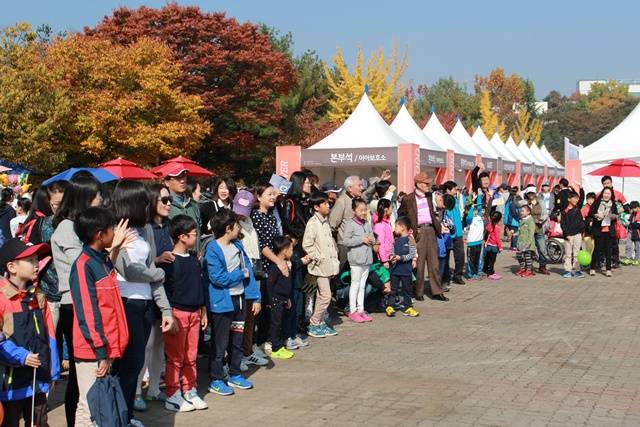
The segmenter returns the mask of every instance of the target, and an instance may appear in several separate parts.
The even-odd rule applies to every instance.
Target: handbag
[[[264,269],[263,259],[252,259],[251,261],[253,269],[254,277],[257,279],[263,279],[267,277],[266,271]]]

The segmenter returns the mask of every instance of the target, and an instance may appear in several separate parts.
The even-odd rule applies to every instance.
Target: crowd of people
[[[100,378],[115,377],[126,406],[123,425],[142,426],[134,412],[147,410],[147,400],[160,400],[168,411],[204,410],[208,407],[198,390],[196,366],[199,354],[208,358],[209,392],[224,396],[254,387],[245,374],[251,365],[266,366],[270,359],[291,360],[296,351],[310,345],[309,337],[317,339],[336,336],[336,315],[356,324],[373,322],[372,312],[415,318],[424,307],[425,298],[446,303],[451,287],[485,279],[496,281],[503,278],[495,263],[501,251],[512,251],[518,261],[514,273],[523,278],[549,274],[548,239],[560,241],[564,252],[563,278],[584,277],[578,254],[584,250],[592,256],[587,274],[594,275],[599,268],[608,277],[619,264],[640,260],[640,203],[627,203],[623,195],[613,189],[611,177],[602,178],[602,192],[586,194],[563,178],[557,187],[493,185],[481,162],[472,172],[471,188],[463,188],[451,180],[436,186],[427,173],[417,173],[413,192],[399,194],[388,170],[370,180],[350,175],[341,188],[333,183],[320,184],[318,177],[309,169],[293,173],[284,187],[266,179],[240,190],[231,178],[216,178],[209,182],[195,181],[184,170],[151,184],[134,181],[100,184],[89,172],[78,172],[69,182],[57,181],[17,200],[9,188],[0,193],[0,317],[3,321],[0,339],[0,366],[3,378],[0,396],[5,412],[4,426],[19,426],[21,421],[47,426],[47,395],[63,370],[68,372],[65,387],[65,413],[68,426],[91,426],[96,420],[92,410],[91,389]],[[626,258],[620,257],[618,242],[625,240]]]

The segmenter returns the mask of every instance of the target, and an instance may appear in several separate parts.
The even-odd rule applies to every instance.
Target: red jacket
[[[496,247],[500,250],[502,250],[502,246],[501,235],[502,229],[498,225],[494,225],[490,223],[486,225],[486,231],[488,232],[488,236],[485,243],[488,245]]]
[[[129,336],[125,313],[114,268],[106,253],[100,253],[85,245],[81,254],[72,266],[70,274],[70,287],[74,309],[73,341],[74,357],[78,359],[88,361],[121,358],[127,346]]]

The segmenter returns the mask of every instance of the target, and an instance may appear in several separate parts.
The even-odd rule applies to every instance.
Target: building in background
[[[634,96],[640,96],[640,79],[612,79],[620,84],[628,85],[629,93]],[[577,85],[578,91],[581,95],[585,95],[589,94],[591,89],[591,85],[595,83],[601,83],[605,84],[608,80],[601,79],[603,80],[579,80]]]

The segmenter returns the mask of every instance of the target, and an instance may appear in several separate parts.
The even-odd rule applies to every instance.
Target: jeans
[[[257,328],[254,339],[255,343],[261,345],[267,342],[269,337],[270,321],[269,319],[270,315],[270,309],[267,304],[263,304],[260,312],[255,319],[255,324]],[[265,279],[260,281],[261,293],[261,297],[262,301],[269,301],[269,295],[267,285],[267,280]]]
[[[385,306],[391,306],[395,308],[401,308],[405,310],[408,308],[412,307],[412,301],[411,297],[412,289],[412,276],[401,276],[391,275],[391,292],[385,296]],[[395,304],[399,304],[398,306],[394,307]]]
[[[210,358],[209,362],[210,378],[214,380],[224,380],[224,372],[223,368],[225,353],[228,353],[229,376],[241,375],[240,367],[243,354],[242,349],[246,312],[246,303],[243,295],[232,296],[233,307],[233,311],[222,313],[210,313],[212,329],[212,344],[210,347]]]
[[[495,274],[495,263],[497,258],[498,252],[498,247],[486,245],[485,250],[485,254],[483,272],[489,276]]]
[[[134,410],[133,408],[138,381],[138,377],[145,361],[145,350],[150,334],[152,326],[155,321],[154,306],[154,302],[150,300],[143,300],[127,298],[122,298],[129,331],[129,339],[127,347],[121,359],[115,361],[113,368],[114,375],[118,377],[127,406],[129,420],[133,418]]]
[[[546,236],[542,233],[534,233],[534,237],[537,251],[539,260],[539,268],[546,268],[548,256],[546,246]]]
[[[284,339],[288,338],[295,339],[299,329],[299,324],[302,318],[304,309],[304,296],[302,289],[294,288],[292,292],[291,301],[291,309],[284,312],[283,323],[283,337]]]
[[[467,246],[467,269],[469,277],[476,276],[480,271],[480,258],[482,250],[482,245],[476,245],[472,246]]]
[[[271,296],[270,327],[270,341],[272,345],[272,351],[276,352],[282,348],[284,344],[282,337],[283,315],[287,311],[286,306],[289,299],[276,296]]]
[[[443,282],[450,282],[452,278],[450,268],[450,254],[453,253],[454,261],[455,264],[453,276],[454,278],[458,278],[463,276],[465,264],[465,251],[463,238],[453,238],[453,249],[447,251],[445,267],[443,278]]]

